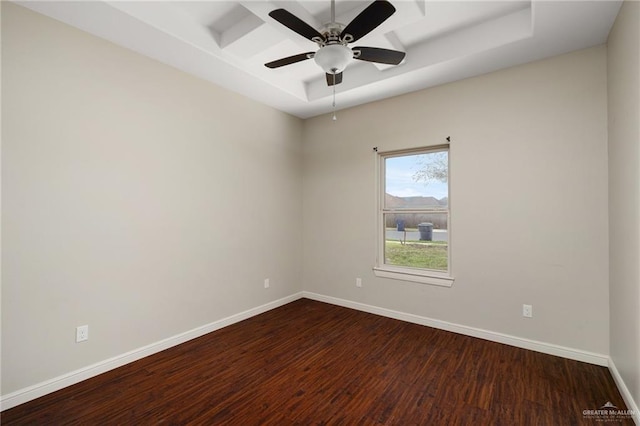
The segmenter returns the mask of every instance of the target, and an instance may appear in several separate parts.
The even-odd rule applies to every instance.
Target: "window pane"
[[[415,209],[446,210],[448,206],[448,151],[437,151],[428,153],[390,157],[385,158],[385,209]]]
[[[448,271],[448,213],[387,213],[383,215],[385,227],[384,263],[388,265],[444,271]]]

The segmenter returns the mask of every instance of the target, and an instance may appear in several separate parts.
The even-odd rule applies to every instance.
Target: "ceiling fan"
[[[298,34],[317,44],[320,48],[315,52],[306,52],[277,60],[264,64],[269,68],[276,68],[292,64],[313,58],[318,65],[325,71],[327,84],[331,86],[342,83],[342,73],[352,58],[359,60],[386,64],[397,65],[405,58],[405,52],[373,47],[357,47],[349,48],[347,45],[356,41],[366,35],[390,17],[396,10],[392,4],[385,0],[377,0],[372,3],[358,15],[346,26],[335,21],[335,0],[331,0],[331,22],[327,24],[319,31],[315,29],[285,9],[276,9],[269,13],[271,17]]]

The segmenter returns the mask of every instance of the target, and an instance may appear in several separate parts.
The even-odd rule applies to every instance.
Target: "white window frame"
[[[375,275],[379,277],[446,287],[452,287],[454,280],[452,275],[451,236],[451,195],[450,186],[451,178],[450,174],[451,152],[449,143],[444,145],[430,146],[418,148],[383,152],[378,152],[376,169],[378,173],[377,186],[377,219],[376,223],[377,247],[376,265],[373,269]],[[384,254],[386,233],[385,214],[394,213],[422,213],[428,209],[393,209],[385,208],[386,179],[385,162],[387,158],[429,153],[447,150],[449,178],[447,181],[448,191],[447,223],[448,241],[448,254],[447,271],[441,271],[392,265],[388,265],[384,263],[385,258]]]

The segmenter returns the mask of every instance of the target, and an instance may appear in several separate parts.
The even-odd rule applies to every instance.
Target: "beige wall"
[[[610,299],[610,353],[614,363],[635,401],[640,401],[640,172],[640,3],[635,1],[625,1],[609,36],[608,45],[608,102],[609,124],[609,169]]]
[[[18,6],[3,1],[2,10],[2,395],[6,394],[300,291],[301,282],[301,121]],[[75,344],[75,326],[89,324],[90,341]],[[271,278],[271,289],[263,289],[263,278]]]
[[[338,122],[332,123],[328,115],[304,121],[304,289],[328,296],[605,355],[609,352],[607,169],[606,49],[597,47],[338,112]],[[451,289],[375,277],[372,272],[375,260],[375,186],[373,146],[383,151],[442,143],[451,135],[451,235],[453,275],[457,278]],[[534,318],[528,320],[521,315],[522,303],[533,304]],[[363,277],[363,288],[355,288],[355,277]]]

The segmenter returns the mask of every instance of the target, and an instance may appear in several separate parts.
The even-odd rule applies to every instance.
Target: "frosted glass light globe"
[[[353,53],[351,49],[341,44],[335,44],[333,45],[328,45],[321,48],[316,53],[314,57],[315,62],[328,74],[337,74],[343,71],[348,64],[349,60],[353,57]]]

